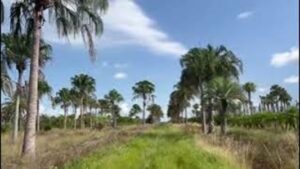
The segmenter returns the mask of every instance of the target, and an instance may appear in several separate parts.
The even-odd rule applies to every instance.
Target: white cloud
[[[134,1],[130,0],[113,0],[110,4],[109,10],[103,17],[104,22],[106,31],[110,31],[114,32],[121,33],[122,37],[130,40],[129,43],[134,43],[146,47],[152,51],[161,54],[168,54],[176,56],[180,56],[186,52],[187,50],[181,43],[171,40],[166,33],[157,28],[155,21],[148,17],[138,5]]]
[[[275,67],[281,67],[286,65],[290,63],[294,63],[299,61],[299,48],[293,47],[290,50],[290,51],[279,53],[277,53],[273,54],[271,61],[271,65]]]
[[[128,75],[126,73],[122,72],[119,72],[115,74],[114,77],[116,79],[126,79]]]
[[[106,47],[111,47],[123,45],[137,45],[142,46],[153,52],[157,54],[165,54],[177,57],[179,57],[187,52],[187,48],[181,43],[171,39],[166,33],[158,28],[154,20],[147,16],[141,8],[135,1],[131,0],[112,0],[109,7],[108,11],[102,17],[104,25],[104,31],[103,35],[99,38],[95,39],[95,46]],[[56,31],[56,29],[47,22],[43,28],[43,38],[51,42],[61,44],[68,44],[69,42],[77,47],[84,47],[84,44],[80,34],[76,37],[70,36],[69,39],[63,38],[58,38]]]
[[[255,13],[252,11],[247,11],[243,12],[237,15],[237,19],[245,19],[250,17]]]
[[[129,114],[130,108],[128,103],[124,102],[123,102],[119,105],[121,109],[121,115],[124,116],[128,116]]]
[[[285,79],[284,78],[284,83],[291,83],[291,84],[295,83],[299,83],[299,76],[297,75],[293,75],[289,77]]]

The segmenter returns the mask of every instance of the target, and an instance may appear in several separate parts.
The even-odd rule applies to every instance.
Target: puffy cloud
[[[121,69],[119,68],[124,68],[128,67],[128,64],[124,63],[115,63],[114,66],[114,68]]]
[[[125,79],[129,76],[125,73],[123,72],[119,72],[115,74],[114,77],[116,79]]]
[[[289,77],[285,79],[284,78],[284,83],[291,83],[289,84],[299,83],[299,76],[297,75],[293,75]]]
[[[130,108],[128,103],[124,102],[123,102],[119,105],[121,109],[121,115],[124,116],[128,116],[129,114]]]
[[[254,13],[253,11],[247,11],[243,12],[237,15],[237,19],[246,19],[252,16]]]
[[[288,51],[280,53],[277,53],[273,54],[271,61],[271,65],[275,67],[281,67],[286,65],[290,63],[295,63],[299,61],[299,48],[293,47]]]

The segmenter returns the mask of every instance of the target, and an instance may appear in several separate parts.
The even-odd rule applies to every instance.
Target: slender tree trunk
[[[188,121],[187,113],[187,109],[185,107],[185,121],[186,125]]]
[[[67,115],[68,109],[65,105],[64,108],[64,125],[63,123],[64,127],[64,131],[67,127]]]
[[[74,106],[74,129],[78,128],[77,127],[77,122],[76,118],[77,112],[77,108],[78,107]]]
[[[36,116],[37,120],[37,129],[36,127],[38,133],[40,130],[40,115],[39,111],[40,107],[40,101],[38,98],[37,103],[37,118]]]
[[[204,109],[204,100],[203,87],[204,86],[200,85],[200,101],[201,109],[200,109],[202,113],[202,125],[203,125],[202,129],[204,134],[208,133],[207,132],[206,121],[206,117]]]
[[[38,81],[39,59],[39,53],[41,34],[41,23],[43,8],[39,6],[36,6],[33,12],[34,26],[34,37],[33,54],[31,60],[30,68],[29,83],[29,88],[28,107],[26,123],[22,151],[22,156],[25,157],[29,157],[29,159],[33,160],[35,159],[36,139],[36,117],[38,94]]]
[[[89,108],[90,114],[90,128],[92,128],[92,108],[91,107]]]
[[[227,122],[226,114],[227,106],[227,101],[225,100],[220,101],[222,102],[221,105],[222,103],[221,113],[220,111],[221,119],[222,119],[221,122],[221,134],[224,135],[226,134]]]
[[[253,113],[252,108],[251,94],[251,92],[248,92],[248,96],[249,100],[248,103],[249,101],[249,114],[252,114]]]
[[[83,114],[84,112],[82,111],[84,111],[83,98],[81,98],[80,112],[80,128],[83,129],[84,127],[84,119]]]
[[[213,115],[212,108],[213,104],[212,106],[212,101],[210,97],[208,107],[208,134],[209,134],[213,132]]]
[[[144,96],[143,101],[143,125],[147,124],[146,123],[145,115],[146,107],[146,99]]]
[[[20,106],[20,97],[22,90],[21,92],[22,84],[22,79],[23,73],[22,71],[18,71],[18,76],[17,89],[16,93],[17,97],[15,111],[14,124],[14,128],[12,138],[12,143],[15,144],[18,137],[19,125],[19,120],[20,108],[19,110]]]

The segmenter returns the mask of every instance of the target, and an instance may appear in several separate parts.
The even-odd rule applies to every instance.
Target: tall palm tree
[[[13,64],[18,73],[18,77],[16,91],[17,96],[16,105],[15,119],[14,124],[13,141],[14,143],[17,137],[18,128],[19,110],[20,97],[24,73],[28,66],[28,62],[30,61],[31,57],[31,51],[28,47],[28,45],[33,44],[31,40],[27,35],[23,34],[18,36],[14,36],[13,34],[2,34],[1,41],[4,45],[3,52],[2,51],[3,57],[3,61],[5,61],[8,67],[8,68],[12,69]],[[45,64],[50,58],[52,51],[52,50],[51,46],[47,44],[43,41],[40,50],[41,56],[39,60],[39,63],[42,68]]]
[[[144,125],[146,121],[145,120],[145,114],[147,103],[153,96],[154,91],[155,93],[155,85],[152,83],[146,80],[142,81],[140,81],[135,84],[136,85],[132,87],[134,97],[133,98],[133,99],[142,98],[143,102],[143,116],[142,114],[143,125]]]
[[[89,76],[90,75],[83,74],[79,74],[81,75],[75,75],[75,76],[71,78],[71,82],[75,91],[80,95],[80,127],[83,128],[84,128],[84,112],[86,107],[84,105],[84,100],[88,98],[90,96],[95,92],[95,87],[96,83],[94,78]]]
[[[70,102],[70,90],[66,88],[63,88],[57,92],[55,97],[53,99],[53,106],[60,105],[60,106],[64,111],[64,125],[63,123],[64,129],[66,129],[67,121],[67,117],[68,109],[71,103]]]
[[[71,34],[76,35],[81,33],[85,42],[88,44],[90,56],[95,56],[94,45],[92,35],[93,31],[97,35],[101,35],[103,28],[101,17],[101,13],[107,9],[108,5],[108,0],[98,0],[84,1],[78,0],[72,1],[60,0],[62,1],[40,0],[36,1],[22,0],[13,3],[11,7],[11,30],[16,34],[22,33],[22,25],[21,23],[25,21],[27,30],[32,30],[34,42],[32,46],[33,51],[30,69],[29,82],[29,90],[28,113],[23,146],[22,151],[22,155],[32,157],[29,159],[35,159],[35,132],[36,112],[38,92],[38,78],[39,64],[38,66],[40,42],[43,23],[45,22],[43,14],[46,9],[48,9],[49,16],[51,23],[55,25],[60,36],[68,37]]]
[[[37,108],[37,126],[36,128],[38,132],[40,129],[40,117],[39,119],[40,114],[39,110],[40,100],[41,100],[43,96],[48,95],[49,98],[51,98],[52,91],[52,87],[47,83],[48,82],[44,80],[40,80],[38,83],[38,95],[39,93]]]
[[[135,116],[141,112],[142,112],[142,111],[141,107],[137,104],[136,104],[132,105],[132,106],[129,112],[129,117],[133,118]]]
[[[237,99],[243,100],[244,99],[244,95],[243,94],[242,89],[239,84],[227,78],[224,78],[220,77],[215,79],[212,81],[212,90],[214,94],[214,97],[216,100],[220,105],[220,110],[219,110],[221,118],[221,134],[225,134],[226,132],[226,127],[227,123],[226,114],[228,107],[231,101],[232,102]]]
[[[251,93],[255,92],[256,90],[256,85],[252,82],[248,82],[243,85],[243,89],[248,95],[248,99],[249,107],[248,111],[249,110],[252,115],[253,111],[252,110],[253,104],[251,100]]]
[[[204,89],[205,85],[214,79],[215,77],[220,76],[227,78],[233,77],[238,79],[239,75],[242,71],[242,63],[240,59],[238,59],[234,53],[223,46],[220,46],[215,48],[209,45],[205,48],[193,48],[186,54],[181,58],[180,63],[183,68],[182,72],[182,76],[185,76],[186,85],[193,89],[194,95],[199,96],[202,117],[203,131],[205,133],[207,133],[206,120],[206,114],[204,111],[205,98],[204,97],[205,93]],[[209,133],[212,132],[212,108],[208,109]],[[208,107],[212,107],[212,96],[208,95],[206,99],[208,102]]]
[[[117,124],[117,116],[120,110],[120,107],[119,109],[118,104],[124,100],[123,96],[116,90],[114,89],[110,91],[108,91],[110,92],[103,97],[108,101],[109,105],[109,109],[111,114],[112,114],[113,121],[112,126],[115,128]]]

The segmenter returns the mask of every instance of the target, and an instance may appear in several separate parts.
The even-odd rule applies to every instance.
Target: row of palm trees
[[[69,107],[73,107],[74,111],[74,129],[76,129],[77,108],[80,107],[80,127],[84,129],[84,115],[88,113],[90,116],[99,114],[99,112],[102,114],[110,114],[112,117],[112,126],[115,127],[117,126],[117,118],[120,114],[121,108],[120,110],[119,103],[125,100],[123,97],[116,89],[111,90],[108,94],[104,95],[103,99],[97,99],[95,95],[95,79],[85,74],[80,74],[71,78],[72,89],[63,88],[57,92],[55,97],[52,98],[53,106],[60,105],[60,108],[64,110],[64,129],[66,129],[67,120],[67,116]],[[134,104],[131,109],[129,113],[131,117],[136,116],[138,113],[143,112],[142,119],[144,125],[146,120],[145,115],[146,108],[149,102],[154,98],[155,85],[148,81],[144,80],[136,83],[132,88],[133,92],[133,99],[142,98],[143,105],[142,103],[143,109],[138,104]],[[160,118],[163,114],[159,105],[152,103],[147,109],[150,113],[151,118]],[[94,127],[92,125],[92,119],[90,122],[90,127]]]
[[[199,103],[194,104],[192,107],[192,112],[202,120],[202,128],[203,132],[208,134],[213,132],[213,117],[214,113],[218,112],[222,120],[221,123],[221,130],[222,134],[226,134],[226,115],[229,111],[238,114],[251,115],[255,110],[251,96],[256,90],[256,85],[252,82],[248,82],[242,85],[239,82],[239,76],[242,72],[243,69],[242,62],[232,51],[223,46],[214,47],[209,45],[204,48],[191,48],[186,54],[181,57],[180,62],[182,69],[180,80],[175,86],[175,90],[170,95],[167,115],[170,117],[172,122],[180,122],[187,121],[187,110],[191,105],[191,101],[199,101]],[[277,85],[272,85],[270,93],[266,96],[261,96],[261,103],[259,107],[259,111],[281,111],[287,107],[292,99],[285,89]]]
[[[20,81],[22,80],[23,72],[22,72],[28,65],[30,68],[28,90],[28,98],[25,130],[22,151],[22,156],[26,156],[30,159],[35,159],[36,134],[38,96],[38,82],[41,76],[39,72],[41,67],[41,59],[44,53],[41,49],[43,48],[42,34],[41,34],[44,23],[47,22],[57,28],[57,32],[60,37],[67,37],[70,35],[78,36],[76,35],[81,34],[84,41],[87,45],[89,49],[89,54],[94,61],[96,55],[93,40],[93,35],[101,35],[103,28],[103,24],[101,18],[101,14],[107,10],[108,6],[108,0],[98,0],[84,1],[78,0],[72,1],[40,0],[33,1],[27,0],[14,1],[10,7],[10,27],[11,33],[14,37],[12,45],[19,44],[16,39],[21,39],[21,42],[26,42],[27,44],[26,48],[18,48],[18,46],[11,51],[7,51],[17,54],[15,55],[18,59],[24,56],[31,58],[24,64],[17,67],[20,75]],[[1,91],[5,90],[5,92],[12,89],[12,84],[7,74],[1,72]],[[1,25],[3,24],[5,16],[4,10],[5,6],[1,0]],[[18,92],[15,100],[19,100],[21,83],[16,84]],[[49,20],[46,20],[44,16],[45,11],[47,11],[49,15]],[[5,59],[2,56],[2,48],[1,50],[1,65]],[[27,41],[23,41],[24,37],[26,37]],[[16,106],[16,112],[18,112],[18,106]],[[1,43],[4,41],[1,37]],[[18,130],[16,126],[14,130]],[[19,116],[16,113],[15,117]]]

